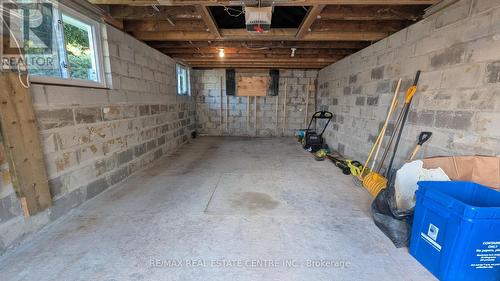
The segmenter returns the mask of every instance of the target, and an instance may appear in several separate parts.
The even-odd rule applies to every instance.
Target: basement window
[[[104,75],[102,58],[101,31],[101,27],[100,23],[83,15],[61,5],[53,6],[42,8],[41,13],[46,20],[51,22],[51,30],[45,30],[43,41],[46,42],[47,49],[34,48],[30,48],[29,41],[25,42],[24,49],[28,63],[28,67],[29,73],[33,76],[31,80],[35,82],[55,84],[64,84],[77,86],[98,87],[105,87]]]
[[[190,77],[189,68],[183,64],[177,63],[176,65],[177,85],[177,94],[183,96],[191,95],[190,94]]]

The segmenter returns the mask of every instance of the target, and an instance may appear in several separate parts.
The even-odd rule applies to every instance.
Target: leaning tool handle
[[[397,95],[399,91],[401,85],[402,79],[400,78],[397,84],[393,98],[392,102],[383,127],[381,131],[381,135],[376,151],[372,164],[371,169],[373,172],[375,164],[378,157],[379,151],[381,147],[384,138],[388,123],[393,112],[397,106],[398,102],[397,99]]]
[[[417,90],[417,85],[421,71],[417,71],[414,81],[413,85],[407,90],[407,92],[405,100],[405,104],[409,104],[411,101],[413,97]]]
[[[432,135],[432,132],[421,132],[419,136],[418,143],[408,160],[409,161],[413,161],[413,160],[415,156],[418,152],[422,145],[429,140]]]
[[[398,116],[392,133],[381,159],[377,168],[377,172],[380,172],[391,147],[394,139],[395,138],[398,131],[398,129],[404,121],[403,122],[406,107],[410,104],[413,97],[416,92],[417,88],[417,84],[419,79],[420,73],[420,71],[417,71],[414,81],[413,85],[409,88],[408,89],[405,98],[405,102]]]
[[[410,105],[413,97],[416,92],[417,88],[417,84],[419,79],[420,74],[420,70],[418,71],[417,71],[413,85],[408,89],[404,107],[403,109],[404,113],[401,123],[397,138],[395,143],[393,153],[390,160],[388,168],[386,172],[386,177],[389,178],[389,174],[391,173],[392,166],[396,155],[398,146],[404,127],[409,111]]]

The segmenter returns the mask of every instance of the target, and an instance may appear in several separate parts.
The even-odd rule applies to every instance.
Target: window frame
[[[177,61],[175,65],[176,85],[176,90],[177,96],[191,96],[191,85],[190,68],[186,65],[182,63],[178,62]],[[187,88],[186,93],[180,93],[179,90],[179,85],[180,81],[179,80],[178,67],[181,67],[185,69],[186,71],[187,78],[187,82],[186,84]]]
[[[53,14],[58,18],[54,19],[57,23],[55,34],[58,44],[57,48],[65,50],[63,54],[59,54],[61,57],[64,56],[64,63],[69,66],[68,55],[67,56],[65,37],[63,26],[63,14],[64,14],[91,27],[91,33],[93,38],[89,38],[89,43],[91,42],[95,51],[95,65],[96,63],[98,81],[85,80],[71,77],[63,78],[50,76],[30,75],[30,81],[34,83],[77,86],[96,88],[107,88],[104,66],[102,31],[102,23],[86,16],[70,8],[60,4],[53,6]],[[65,71],[70,72],[68,67]],[[58,45],[62,42],[63,46]]]

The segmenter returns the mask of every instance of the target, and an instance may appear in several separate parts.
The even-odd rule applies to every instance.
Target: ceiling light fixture
[[[223,58],[225,55],[224,48],[220,48],[219,51],[218,55],[219,55],[220,58]]]

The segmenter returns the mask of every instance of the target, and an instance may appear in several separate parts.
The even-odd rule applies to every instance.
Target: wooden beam
[[[106,14],[102,16],[103,21],[118,29],[123,30],[124,30],[124,24],[123,20],[117,19],[114,18],[107,14]]]
[[[411,24],[411,22],[406,20],[372,20],[368,21],[348,20],[327,20],[321,19],[314,22],[310,28],[314,31],[348,31],[352,32],[363,31],[374,31],[393,32],[398,31]],[[172,21],[162,20],[125,20],[121,28],[128,32],[151,31],[206,31],[207,27],[203,21],[197,19],[193,20],[181,20]]]
[[[347,32],[341,31],[325,31],[323,32],[310,32],[304,35],[303,40],[308,41],[323,41],[327,40],[336,41],[377,41],[382,39],[390,35],[388,32],[372,31]]]
[[[280,48],[290,50],[290,48],[305,49],[303,48],[326,49],[354,49],[356,50],[364,48],[368,46],[370,42],[356,41],[317,41],[313,42],[297,41],[209,41],[193,41],[189,42],[179,41],[153,41],[148,44],[154,48],[230,48],[228,47],[236,48],[248,48],[258,50],[269,48],[276,49]]]
[[[421,4],[430,5],[438,2],[441,0],[287,0],[289,1],[262,0],[261,5],[288,6],[298,6],[321,5],[417,5]],[[175,6],[210,5],[240,6],[242,1],[218,0],[87,0],[94,4],[119,5],[154,5]],[[258,0],[244,1],[246,5],[254,5],[258,4]]]
[[[406,27],[412,23],[409,21],[392,20],[374,21],[355,21],[333,20],[319,20],[314,23],[312,27],[311,26],[312,31],[374,31],[385,32],[389,33],[396,32]]]
[[[352,6],[333,5],[331,6],[326,6],[322,11],[319,16],[321,20],[408,20],[415,21],[421,17],[423,13],[423,9],[428,6],[390,6],[384,5],[368,6],[364,5],[360,6]]]
[[[200,60],[198,61],[207,60],[227,61],[238,60],[252,61],[265,60],[276,60],[311,61],[315,62],[316,61],[320,62],[333,60],[337,60],[346,56],[344,55],[335,55],[323,56],[307,54],[305,55],[296,55],[292,57],[288,54],[243,54],[245,55],[237,54],[226,54],[224,58],[220,58],[217,54],[176,54],[171,56],[174,58],[179,58],[185,60]]]
[[[170,32],[154,32],[156,31],[150,32],[147,31],[143,32],[133,32],[134,37],[140,40],[147,41],[202,41],[215,40],[217,39],[214,35],[209,32],[188,32],[184,31]]]
[[[3,141],[9,164],[9,168],[14,188],[20,199],[22,208],[26,216],[31,216],[51,206],[51,198],[43,155],[39,132],[36,123],[36,119],[33,107],[32,99],[29,90],[23,87],[18,79],[18,74],[14,73],[2,72],[0,76],[0,119]],[[26,76],[22,74],[22,79],[25,80]]]
[[[221,33],[223,37],[223,40],[272,40],[270,41],[279,40],[290,40],[294,39],[294,36],[297,30],[293,28],[272,28],[269,32],[259,33],[251,33],[244,29],[222,29]]]
[[[150,6],[111,6],[109,9],[109,15],[116,19],[141,20],[151,19],[149,20],[157,20],[194,19],[202,19],[202,16],[198,13],[194,7],[188,6],[183,6],[179,7],[173,6],[157,6],[158,11]]]
[[[292,41],[297,40],[295,37],[296,29],[280,28],[270,29],[270,32],[262,34],[253,34],[249,33],[244,29],[221,29],[222,41],[256,40],[267,41]],[[330,31],[326,32],[312,32],[304,35],[303,40],[308,41],[376,41],[384,38],[390,34],[386,32],[370,31],[353,32],[335,31]],[[134,32],[133,34],[137,39],[145,41],[206,41],[215,40],[219,39],[209,32],[180,32]]]
[[[140,6],[153,5],[157,5],[159,4],[158,0],[88,0],[89,2],[93,4],[106,5],[135,5]]]
[[[234,54],[243,55],[259,54],[274,55],[291,55],[291,50],[287,48],[269,49],[255,50],[244,48],[229,48],[225,47],[225,54],[228,55]],[[188,48],[156,48],[165,54],[172,55],[179,55],[186,54],[184,55],[203,54],[211,54],[218,55],[219,48],[209,47],[195,48],[197,47],[192,47]],[[346,55],[351,54],[356,51],[353,49],[307,49],[301,48],[296,50],[295,54],[300,55],[313,55],[318,56],[341,55]]]
[[[206,31],[207,28],[202,20],[194,19],[181,19],[172,21],[164,20],[128,20],[124,21],[124,27],[125,31],[129,32],[150,31],[183,31],[187,30],[192,31]]]
[[[234,64],[230,63],[224,64],[215,64],[211,63],[209,64],[190,64],[188,65],[194,68],[205,68],[209,69],[214,68],[234,68],[257,69],[322,69],[330,64],[307,65],[299,64],[286,64],[288,63],[282,64],[278,63],[254,64],[247,63],[243,64]]]
[[[302,39],[303,37],[309,30],[312,25],[316,20],[318,16],[321,12],[325,6],[326,5],[316,5],[309,9],[309,10],[307,14],[303,20],[295,36],[298,39]]]
[[[320,65],[326,64],[330,64],[339,60],[335,59],[311,58],[302,59],[300,58],[289,58],[283,59],[275,58],[253,59],[240,59],[242,58],[234,59],[226,59],[222,60],[216,59],[196,59],[191,58],[187,59],[182,59],[189,64],[210,64],[212,63],[229,64],[237,63],[242,64],[247,64],[251,65],[256,64],[285,64],[289,63],[294,64],[313,65],[322,64]]]
[[[197,12],[202,16],[203,20],[212,34],[217,38],[220,38],[221,36],[218,29],[217,25],[216,25],[212,16],[210,12],[206,6],[197,5],[196,8]]]

